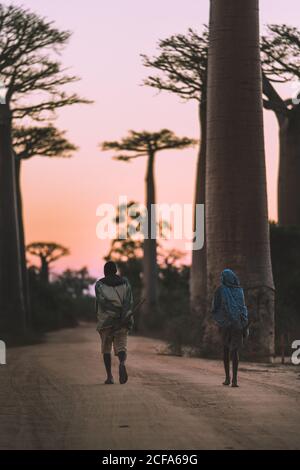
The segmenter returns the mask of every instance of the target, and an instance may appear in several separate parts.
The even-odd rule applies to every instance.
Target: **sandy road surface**
[[[84,325],[74,330],[66,330],[49,334],[44,344],[8,350],[7,366],[0,366],[0,449],[266,449],[300,449],[300,369],[295,366],[271,366],[241,363],[240,382],[241,386],[238,390],[220,386],[223,376],[221,362],[205,360],[158,355],[159,341],[136,337],[130,337],[129,366],[130,381],[127,385],[103,386],[104,375],[100,359],[98,338],[93,326]],[[116,361],[114,365],[117,380]]]

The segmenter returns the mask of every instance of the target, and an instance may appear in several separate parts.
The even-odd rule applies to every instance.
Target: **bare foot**
[[[105,384],[114,384],[114,380],[112,375],[110,378],[109,376],[105,382]]]

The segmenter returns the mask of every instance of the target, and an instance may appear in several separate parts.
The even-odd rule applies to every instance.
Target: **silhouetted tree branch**
[[[270,81],[285,83],[296,77],[300,78],[300,58],[299,54],[300,46],[300,32],[297,28],[288,26],[284,24],[282,25],[272,24],[267,26],[267,34],[261,36],[261,47],[263,67],[264,72]]]
[[[54,117],[54,111],[60,107],[77,103],[89,103],[91,102],[80,97],[75,93],[70,94],[60,88],[80,80],[76,76],[67,74],[60,61],[54,58],[61,53],[72,34],[68,31],[59,31],[52,22],[33,13],[22,7],[8,6],[0,4],[0,74],[6,88],[6,102],[10,107],[14,119],[21,119],[28,116],[36,120],[48,120]]]
[[[202,35],[197,34],[194,30],[189,29],[187,35],[179,34],[159,41],[158,46],[158,55],[154,57],[150,57],[144,54],[141,55],[145,67],[154,69],[161,73],[158,75],[150,75],[144,82],[145,85],[150,86],[159,90],[163,90],[175,93],[185,100],[194,99],[201,101],[203,92],[206,92],[207,66],[208,38],[208,31],[206,25]]]
[[[280,128],[278,193],[278,220],[280,226],[300,226],[300,203],[299,190],[300,168],[300,109],[299,90],[294,92],[294,96],[286,100],[281,98],[278,91],[273,87],[277,83],[286,83],[300,78],[300,30],[286,25],[269,25],[267,29],[268,34],[262,37],[261,46],[264,76],[263,85],[263,93],[268,100],[264,100],[265,109],[270,109],[275,112]]]
[[[12,135],[13,139],[13,146],[17,159],[28,159],[34,156],[59,157],[71,157],[73,152],[77,150],[77,147],[73,144],[69,142],[65,135],[65,131],[60,131],[52,125],[50,123],[48,126],[42,127],[37,127],[33,126],[25,127],[21,126],[13,129]]]
[[[163,129],[158,132],[148,132],[146,131],[138,132],[131,130],[129,131],[128,135],[118,142],[117,141],[105,142],[102,145],[102,150],[115,150],[121,152],[112,158],[119,160],[128,161],[132,159],[144,156],[149,156],[149,153],[155,153],[158,151],[170,149],[182,149],[196,144],[196,140],[185,137],[178,137],[171,131],[167,129]],[[123,155],[123,151],[129,152]]]

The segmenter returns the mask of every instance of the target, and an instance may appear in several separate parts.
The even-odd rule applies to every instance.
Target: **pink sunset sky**
[[[201,31],[202,25],[208,22],[209,0],[153,0],[149,2],[138,0],[88,0],[84,1],[72,0],[25,0],[5,2],[23,6],[54,21],[59,28],[73,31],[73,35],[61,58],[65,66],[71,67],[70,72],[78,75],[83,79],[72,88],[80,94],[94,101],[93,105],[78,105],[59,111],[56,125],[61,129],[67,130],[69,139],[81,148],[72,159],[34,158],[23,163],[22,181],[26,235],[27,243],[35,241],[55,241],[70,248],[72,254],[56,263],[54,270],[59,271],[68,267],[76,269],[86,265],[94,275],[101,274],[103,256],[107,253],[110,243],[96,238],[96,209],[100,203],[117,204],[119,195],[127,195],[128,199],[144,202],[144,183],[145,161],[142,157],[130,164],[112,161],[110,152],[100,152],[99,145],[100,141],[120,139],[129,129],[154,131],[163,128],[169,128],[178,134],[198,138],[197,102],[182,103],[175,95],[160,93],[140,85],[148,72],[141,64],[140,53],[155,54],[157,40],[178,33],[185,33],[189,27]],[[163,152],[158,155],[156,166],[157,198],[160,203],[192,203],[193,199],[197,149]],[[267,175],[270,219],[277,218],[276,193],[278,158],[278,131],[275,118],[271,112],[265,112],[265,124]],[[260,0],[261,26],[270,23],[284,23],[300,27],[299,0]],[[292,94],[291,87],[284,87],[284,95]],[[169,246],[184,247],[181,243],[173,241]]]

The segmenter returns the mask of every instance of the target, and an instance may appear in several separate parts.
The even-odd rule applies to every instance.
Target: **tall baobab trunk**
[[[280,146],[279,167],[278,190],[278,221],[280,226],[300,226],[300,196],[299,192],[300,176],[300,104],[293,109],[288,111],[287,117],[282,117],[279,120],[280,129],[279,134]]]
[[[45,285],[49,284],[49,263],[46,258],[41,255],[40,260],[41,261],[40,276],[41,282]]]
[[[1,104],[0,107],[0,209],[0,316],[0,322],[1,332],[7,333],[9,336],[14,335],[23,336],[26,327],[25,320],[25,310],[22,279],[20,249],[19,230],[17,216],[17,208],[15,178],[15,164],[11,141],[11,116],[7,105]]]
[[[151,326],[152,322],[152,317],[154,317],[157,312],[158,304],[157,279],[158,272],[157,265],[157,252],[156,229],[156,217],[154,205],[156,201],[155,195],[154,172],[154,168],[155,152],[149,152],[147,170],[145,181],[146,183],[146,201],[148,228],[148,238],[145,238],[144,243],[143,275],[144,291],[146,302],[143,311],[145,324]]]
[[[190,279],[190,295],[191,311],[194,318],[202,325],[206,310],[206,282],[207,277],[206,270],[206,246],[205,244],[201,250],[192,250],[192,259]],[[198,158],[196,176],[195,204],[194,221],[194,232],[196,227],[195,221],[196,205],[199,204],[205,204],[205,188],[206,154],[206,96],[199,105],[199,118],[201,131],[199,155]]]
[[[23,286],[24,298],[26,313],[26,323],[29,327],[31,323],[30,307],[29,284],[26,260],[25,239],[23,217],[23,208],[21,190],[21,160],[15,154],[15,167],[16,189],[17,211],[18,224],[19,228],[20,251],[21,261],[22,280]]]
[[[206,213],[208,292],[210,300],[218,284],[221,271],[225,268],[231,268],[237,272],[244,288],[251,321],[251,337],[245,353],[249,358],[268,359],[274,352],[274,290],[270,254],[263,127],[261,70],[259,43],[259,31],[258,0],[211,0],[211,17],[208,68],[208,93],[206,187]],[[219,340],[216,329],[208,317],[203,349],[205,353],[215,354]]]

